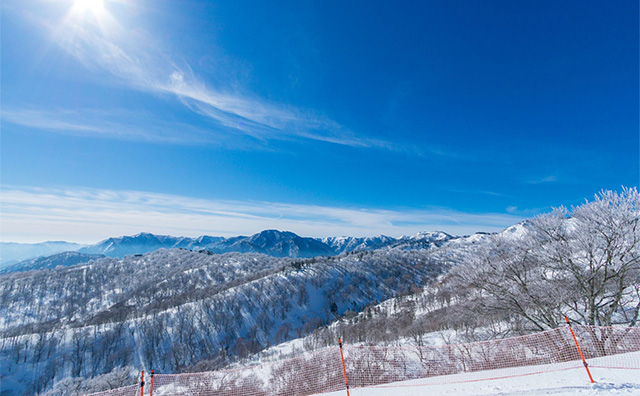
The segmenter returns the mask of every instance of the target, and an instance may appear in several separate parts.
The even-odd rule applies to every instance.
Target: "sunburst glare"
[[[92,12],[94,15],[98,15],[102,13],[104,9],[104,0],[74,0],[74,7],[78,12],[88,11]]]

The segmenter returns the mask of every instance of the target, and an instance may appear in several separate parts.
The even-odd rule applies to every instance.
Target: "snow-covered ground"
[[[474,396],[496,395],[509,396],[527,396],[550,395],[560,396],[581,395],[640,395],[640,351],[624,355],[626,361],[631,362],[635,369],[620,369],[604,368],[620,362],[621,355],[590,360],[590,370],[595,382],[591,384],[584,367],[555,370],[560,365],[539,365],[539,374],[513,377],[514,369],[502,369],[482,372],[482,376],[473,378],[495,378],[487,380],[470,379],[470,374],[466,373],[402,382],[364,388],[351,388],[349,393],[353,396],[414,396],[437,395]],[[320,396],[345,396],[347,391],[338,391],[324,394]]]

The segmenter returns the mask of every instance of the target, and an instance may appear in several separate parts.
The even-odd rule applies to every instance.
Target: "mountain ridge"
[[[74,248],[46,254],[39,254],[5,263],[0,272],[13,272],[45,268],[52,268],[58,265],[66,266],[82,263],[82,258],[88,261],[100,256],[122,258],[129,255],[144,254],[161,249],[179,248],[197,251],[204,250],[217,254],[234,252],[245,253],[260,253],[275,257],[307,258],[321,256],[335,256],[346,253],[368,251],[384,248],[403,247],[409,249],[428,249],[434,246],[440,246],[450,240],[460,238],[441,231],[420,232],[398,238],[382,235],[370,237],[353,237],[349,236],[316,238],[300,236],[290,231],[281,231],[273,229],[268,229],[249,236],[224,237],[204,235],[194,238],[182,236],[160,235],[147,232],[108,238],[93,245],[82,245],[63,242],[56,242],[63,246],[69,246]],[[64,256],[50,257],[63,252],[77,252],[77,255],[68,255],[71,261],[63,262]]]

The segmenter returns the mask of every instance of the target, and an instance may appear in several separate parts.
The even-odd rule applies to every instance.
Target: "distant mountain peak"
[[[442,241],[447,240],[454,237],[449,234],[442,231],[422,231],[415,234],[408,236],[403,237],[403,239],[420,240]]]
[[[267,229],[269,230],[264,230],[249,237],[250,239],[265,238],[301,238],[296,234],[289,231],[281,231],[274,229]]]
[[[255,234],[249,237],[228,239],[229,243],[222,243],[226,248],[227,251],[236,251],[247,252],[251,251],[263,253],[278,257],[310,257],[324,255],[331,255],[335,253],[331,247],[313,238],[302,237],[292,232],[269,229]]]

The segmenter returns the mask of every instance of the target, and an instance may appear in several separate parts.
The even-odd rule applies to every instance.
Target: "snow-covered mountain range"
[[[140,233],[132,236],[112,237],[93,245],[86,246],[61,242],[55,243],[55,256],[43,247],[50,245],[40,244],[34,245],[24,244],[20,257],[28,257],[17,263],[15,259],[0,266],[0,273],[31,270],[73,265],[90,261],[101,256],[120,258],[130,255],[150,253],[159,249],[179,248],[198,251],[203,250],[219,254],[231,252],[250,253],[261,253],[276,257],[308,258],[312,257],[337,255],[347,252],[355,252],[402,246],[409,249],[429,248],[433,246],[439,246],[446,241],[457,238],[443,232],[421,232],[414,235],[395,238],[387,236],[367,237],[338,237],[318,238],[302,237],[287,231],[265,230],[251,236],[240,236],[228,238],[211,236],[202,236],[195,238]],[[13,249],[17,250],[20,245],[13,243]],[[58,254],[61,248],[66,254]]]

